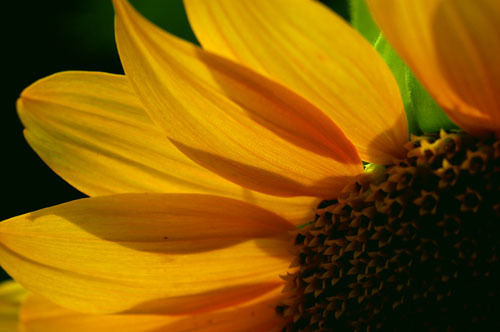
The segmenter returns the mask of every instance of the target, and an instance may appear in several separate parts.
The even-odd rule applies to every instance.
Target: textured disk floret
[[[296,270],[286,276],[285,298],[276,310],[290,321],[285,331],[425,331],[429,330],[444,331],[485,331],[500,330],[500,143],[492,139],[479,140],[462,133],[442,133],[436,136],[416,137],[409,143],[407,159],[387,168],[378,181],[357,181],[338,199],[322,202],[318,207],[317,218],[296,237],[296,245],[300,253],[293,265]]]

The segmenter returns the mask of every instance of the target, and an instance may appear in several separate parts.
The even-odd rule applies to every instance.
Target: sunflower
[[[409,137],[406,116],[396,80],[373,46],[340,18],[317,2],[305,0],[244,1],[222,0],[217,1],[185,0],[188,17],[203,49],[168,34],[144,19],[124,0],[114,0],[116,41],[126,76],[87,72],[64,72],[39,80],[23,92],[17,105],[28,143],[54,171],[90,197],[9,219],[0,224],[0,265],[31,293],[21,309],[21,325],[28,331],[90,330],[153,331],[316,331],[377,329],[394,330],[451,329],[485,329],[498,317],[500,235],[500,143],[500,102],[496,94],[500,75],[496,49],[500,49],[499,3],[495,1],[367,1],[372,14],[388,40],[459,129]]]

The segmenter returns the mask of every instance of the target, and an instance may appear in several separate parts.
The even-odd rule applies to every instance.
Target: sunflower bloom
[[[184,0],[189,19],[203,49],[165,33],[142,17],[124,0],[114,0],[116,41],[126,76],[87,72],[64,72],[42,79],[23,91],[17,105],[28,143],[54,171],[90,197],[12,218],[0,224],[0,265],[17,281],[31,292],[21,308],[21,327],[27,331],[112,331],[313,331],[383,329],[407,330],[444,329],[483,329],[499,323],[498,297],[500,212],[500,102],[496,93],[500,80],[500,68],[496,56],[500,47],[500,6],[497,1],[368,1],[369,8],[385,35],[441,107],[462,130],[408,137],[408,125],[398,86],[388,66],[368,42],[340,18],[317,2],[307,0],[239,1]],[[362,161],[370,163],[365,172]]]

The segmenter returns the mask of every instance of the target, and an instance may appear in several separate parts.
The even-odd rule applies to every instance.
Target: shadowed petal
[[[405,157],[404,145],[408,139],[407,123],[398,88],[390,70],[370,44],[341,18],[317,1],[305,0],[214,0],[210,1],[196,0],[185,0],[188,17],[195,33],[204,48],[245,65],[285,85],[311,102],[326,113],[344,132],[357,148],[363,160],[379,163],[390,163],[393,158]]]
[[[194,161],[232,181],[251,189],[274,195],[287,196],[303,195],[308,196],[329,197],[333,195],[362,170],[356,150],[338,127],[327,117],[311,104],[283,87],[243,67],[207,52],[162,31],[145,20],[126,1],[114,1],[116,13],[116,38],[123,65],[127,76],[153,120],[162,127],[171,141]]]
[[[29,290],[46,297],[60,305],[74,310],[94,313],[129,312],[178,314],[211,310],[231,306],[255,297],[283,284],[278,275],[285,272],[293,256],[289,250],[291,224],[273,213],[240,201],[215,196],[188,194],[120,194],[79,200],[16,217],[0,223],[0,264],[14,278]]]
[[[21,285],[14,281],[10,280],[4,281],[0,284],[0,331],[5,332],[14,332],[18,331],[19,314],[20,308],[28,293]]]
[[[157,332],[164,331],[187,332],[223,332],[280,331],[284,324],[283,319],[276,314],[275,307],[280,296],[279,289],[255,300],[226,310],[192,315],[183,315],[175,316],[144,314],[136,315],[131,314],[113,315],[93,315],[78,313],[58,306],[39,296],[33,295],[28,298],[22,309],[22,326],[25,332],[57,332],[61,331],[84,332],[92,331],[97,332],[119,331],[124,332]]]
[[[89,72],[64,72],[42,79],[24,90],[18,102],[18,111],[25,128],[25,138],[47,165],[77,189],[91,196],[131,192],[163,192],[215,194],[247,201],[265,207],[297,224],[302,224],[314,218],[313,207],[318,204],[314,198],[306,197],[280,198],[252,191],[235,184],[211,172],[195,163],[178,150],[152,122],[124,76]]]

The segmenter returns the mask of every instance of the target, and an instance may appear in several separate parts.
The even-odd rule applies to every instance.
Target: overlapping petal
[[[297,195],[331,197],[355,175],[361,172],[360,160],[354,147],[334,123],[314,106],[285,88],[243,67],[207,52],[162,31],[143,18],[125,0],[114,1],[116,13],[116,35],[119,51],[125,71],[131,83],[153,120],[160,125],[174,144],[184,153],[198,163],[232,181],[251,189],[274,195],[289,196]]]
[[[32,295],[26,301],[22,309],[21,316],[22,327],[24,332],[58,332],[62,331],[83,332],[93,331],[98,332],[118,331],[123,332],[157,332],[164,331],[187,332],[228,332],[261,331],[280,331],[284,320],[275,313],[275,306],[280,296],[278,290],[245,304],[221,311],[190,315],[186,316],[182,315],[171,316],[163,315],[141,314],[103,315],[92,315],[79,313],[57,306],[40,296]]]
[[[498,92],[500,85],[500,63],[497,56],[500,51],[500,2],[493,0],[480,0],[476,1],[460,0],[453,1],[435,0],[409,1],[388,0],[368,0],[368,4],[375,19],[388,39],[396,50],[407,62],[417,76],[453,121],[466,131],[479,135],[493,131],[500,133],[500,96]]]
[[[14,332],[18,331],[19,314],[21,306],[28,293],[21,285],[14,281],[11,280],[7,281],[3,281],[0,285],[0,331],[5,332]]]
[[[126,312],[179,314],[208,311],[231,306],[258,296],[282,285],[279,275],[286,271],[293,254],[289,250],[291,224],[273,213],[240,201],[215,196],[188,194],[123,194],[82,199],[13,218],[0,223],[0,264],[11,276],[28,289],[72,310],[95,313]]]
[[[317,106],[339,125],[358,150],[363,160],[379,163],[390,163],[393,158],[404,157],[405,152],[402,147],[408,139],[406,118],[395,80],[382,59],[368,42],[337,15],[316,1],[306,0],[244,0],[240,1],[226,0],[185,0],[188,16],[194,31],[204,48],[241,63],[285,85]]]
[[[192,161],[179,151],[152,122],[124,76],[89,72],[64,72],[40,80],[24,90],[18,102],[18,112],[25,127],[25,136],[32,147],[48,166],[77,189],[91,196],[131,192],[155,192],[200,193],[215,194],[243,200],[265,207],[295,223],[302,224],[314,217],[313,209],[317,203],[316,199],[308,197],[281,198],[252,191],[235,184],[211,172]]]

